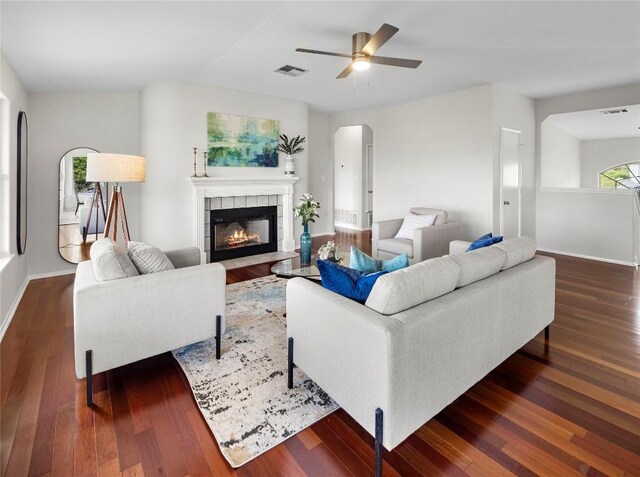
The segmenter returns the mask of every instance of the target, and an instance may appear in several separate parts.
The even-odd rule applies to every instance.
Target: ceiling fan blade
[[[376,56],[370,57],[370,62],[376,64],[386,65],[398,67],[412,68],[416,68],[423,62],[420,60],[416,60],[399,58]]]
[[[303,48],[296,48],[296,51],[299,52],[307,53],[324,55],[340,57],[348,58],[352,59],[352,55],[346,54],[316,50],[307,49]]]
[[[348,77],[353,71],[353,63],[350,63],[336,78],[336,79],[340,79]]]
[[[371,56],[384,44],[394,35],[400,30],[396,27],[385,23],[380,28],[369,40],[366,45],[362,48],[362,52],[367,55]]]

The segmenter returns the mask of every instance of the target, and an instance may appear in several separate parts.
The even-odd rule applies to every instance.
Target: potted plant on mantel
[[[293,176],[295,173],[294,161],[292,156],[305,150],[302,146],[307,139],[299,135],[290,139],[284,133],[279,136],[280,142],[277,149],[287,155],[285,162],[285,175],[289,175]]]

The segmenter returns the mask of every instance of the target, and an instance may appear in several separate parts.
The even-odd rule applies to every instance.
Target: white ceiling
[[[634,137],[640,137],[640,105],[613,105],[609,108],[550,115],[545,121],[576,138],[582,140],[587,140]],[[627,112],[611,114],[603,114],[602,111],[612,110],[625,108]]]
[[[189,80],[302,100],[318,110],[333,111],[382,106],[490,82],[536,98],[640,82],[640,2],[476,1],[472,2],[292,1],[285,2],[255,1],[212,2],[176,1],[109,2],[5,1],[0,2],[0,47],[29,91],[59,92],[137,90],[156,80]],[[352,33],[359,31],[375,32],[384,21],[400,28],[400,32],[378,51],[380,55],[421,59],[424,63],[416,70],[376,65],[357,78],[357,88],[352,78],[337,80],[333,78],[348,64],[348,59],[296,53],[295,48],[300,47],[350,53]],[[272,70],[287,64],[311,70],[297,79],[277,74]]]

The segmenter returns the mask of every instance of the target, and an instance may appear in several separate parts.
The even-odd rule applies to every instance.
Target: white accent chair
[[[74,324],[75,368],[78,379],[87,378],[87,405],[92,406],[92,375],[216,336],[216,359],[220,357],[221,337],[225,330],[225,299],[226,271],[223,265],[215,263],[201,265],[201,256],[198,248],[192,247],[180,250],[165,252],[176,269],[161,272],[114,280],[100,282],[96,280],[91,261],[86,261],[78,264],[74,286]]]
[[[448,222],[448,215],[445,210],[421,207],[410,208],[410,213],[420,215],[435,215],[436,219],[433,226],[422,227],[415,230],[413,240],[394,238],[403,223],[403,218],[374,222],[372,229],[372,252],[374,258],[385,260],[393,258],[404,253],[408,254],[411,265],[428,259],[443,256],[449,252],[449,243],[460,236],[460,224]]]

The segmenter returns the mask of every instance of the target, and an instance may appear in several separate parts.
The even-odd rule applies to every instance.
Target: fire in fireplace
[[[211,262],[268,252],[277,251],[277,206],[211,210],[210,214],[211,234]]]

